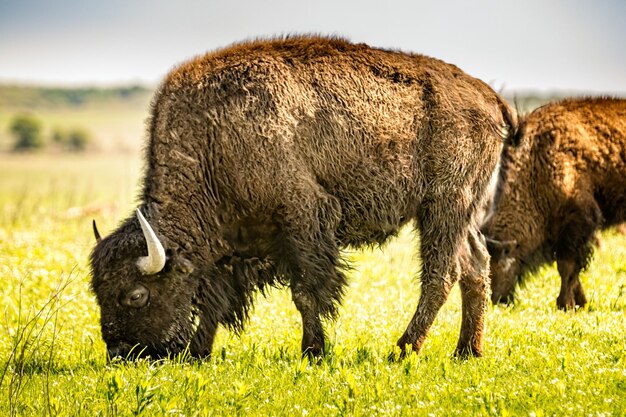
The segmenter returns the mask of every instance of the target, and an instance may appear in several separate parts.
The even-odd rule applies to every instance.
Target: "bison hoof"
[[[421,349],[421,343],[417,342],[413,344],[404,342],[406,338],[404,335],[398,342],[396,346],[392,352],[388,356],[388,362],[396,362],[401,361],[413,353],[418,354]]]
[[[576,303],[573,299],[565,300],[558,298],[557,301],[557,306],[559,310],[565,311],[576,310],[582,308],[586,305],[586,299],[583,303],[583,301],[576,301]]]
[[[576,292],[574,295],[576,305],[581,308],[582,308],[587,304],[587,300],[584,294],[585,293]]]
[[[559,296],[556,302],[558,309],[565,311],[572,310],[574,310],[576,306],[573,297],[565,297]]]
[[[400,349],[396,348],[389,353],[387,357],[388,362],[391,363],[399,362],[406,358],[407,356],[407,350],[405,349]]]
[[[454,353],[454,357],[455,357],[459,359],[464,360],[468,359],[472,357],[483,357],[481,349],[476,347],[471,346],[467,346],[465,347],[457,347]]]
[[[303,350],[302,355],[303,357],[307,357],[310,359],[318,359],[323,357],[325,353],[323,347],[317,346],[310,346]]]

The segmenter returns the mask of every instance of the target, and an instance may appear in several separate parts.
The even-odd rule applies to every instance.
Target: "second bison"
[[[626,100],[609,98],[587,98],[566,100],[542,106],[520,120],[518,136],[521,146],[505,151],[502,170],[504,180],[499,191],[501,196],[497,209],[485,222],[483,228],[491,255],[492,302],[510,302],[516,285],[522,275],[546,263],[556,260],[562,286],[557,301],[558,308],[567,309],[586,305],[586,299],[579,277],[580,272],[586,267],[592,253],[595,232],[626,220]]]

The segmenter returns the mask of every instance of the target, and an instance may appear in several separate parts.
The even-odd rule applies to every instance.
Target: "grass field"
[[[327,324],[331,353],[319,364],[312,365],[300,359],[301,320],[286,291],[275,290],[266,298],[260,297],[251,320],[241,337],[220,329],[212,358],[196,364],[171,361],[155,363],[107,364],[99,327],[99,311],[89,288],[88,255],[94,242],[90,219],[97,219],[101,232],[109,232],[134,208],[140,165],[138,156],[20,156],[0,154],[0,397],[0,416],[83,415],[175,415],[313,415],[500,415],[626,415],[626,237],[608,232],[583,280],[590,302],[585,310],[565,313],[554,309],[559,279],[553,267],[543,269],[521,290],[519,302],[511,307],[488,307],[485,358],[459,361],[452,357],[460,324],[460,296],[457,287],[440,313],[421,354],[399,363],[388,363],[386,357],[410,319],[418,299],[419,287],[413,273],[418,267],[409,230],[381,250],[345,252],[356,268],[350,274],[350,285],[337,322]]]
[[[140,146],[149,95],[146,91],[63,91],[6,87],[0,93],[0,416],[109,416],[300,415],[319,416],[352,415],[535,415],[626,415],[626,237],[610,232],[603,234],[603,246],[582,278],[590,304],[582,311],[563,313],[554,307],[560,281],[554,267],[545,268],[528,280],[514,307],[488,306],[484,358],[459,361],[452,357],[460,325],[460,295],[457,287],[441,311],[421,354],[395,364],[385,360],[413,314],[419,296],[413,235],[406,229],[383,249],[345,252],[355,268],[349,275],[350,283],[338,320],[327,325],[330,353],[321,363],[312,365],[300,358],[301,322],[287,290],[272,290],[267,298],[259,298],[250,322],[241,337],[220,329],[212,358],[195,364],[176,361],[107,364],[100,334],[98,307],[89,289],[88,255],[94,243],[90,220],[96,219],[102,233],[108,233],[135,208],[141,164],[136,151]],[[5,154],[11,140],[6,129],[11,116],[27,109],[41,118],[48,133],[54,127],[84,126],[93,132],[99,149],[127,152],[75,155],[45,152],[34,155]]]

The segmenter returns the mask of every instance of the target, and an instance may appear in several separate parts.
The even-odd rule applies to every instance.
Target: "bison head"
[[[167,241],[160,238],[138,209],[137,216],[129,219],[108,237],[101,239],[94,226],[97,242],[91,256],[92,278],[92,288],[96,295],[101,311],[101,323],[102,335],[107,347],[109,357],[133,358],[149,356],[155,358],[178,354],[188,348],[193,356],[202,356],[209,353],[198,336],[200,317],[199,308],[195,300],[198,284],[193,272],[193,264],[182,256],[172,247],[168,248]]]
[[[502,241],[487,237],[486,240],[487,248],[490,254],[490,269],[492,293],[491,297],[493,303],[507,303],[512,302],[515,286],[522,271],[520,263],[514,252],[518,246],[517,242],[513,240]]]

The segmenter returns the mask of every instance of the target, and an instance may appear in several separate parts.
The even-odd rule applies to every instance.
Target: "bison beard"
[[[340,247],[382,244],[408,222],[413,222],[421,237],[422,291],[416,312],[397,345],[418,352],[436,315],[459,278],[462,292],[462,321],[457,354],[480,356],[488,277],[488,253],[477,227],[481,210],[490,205],[493,196],[489,189],[507,132],[516,132],[515,114],[488,86],[446,63],[427,57],[354,45],[343,40],[312,37],[291,37],[280,40],[248,42],[196,58],[171,72],[154,96],[146,154],[147,162],[140,211],[98,242],[91,255],[92,285],[100,307],[102,331],[110,356],[168,356],[188,349],[193,357],[209,356],[219,324],[240,332],[250,311],[255,293],[271,286],[288,286],[303,323],[302,352],[316,356],[323,354],[325,341],[322,319],[334,319],[346,285],[345,264],[340,257]]]

